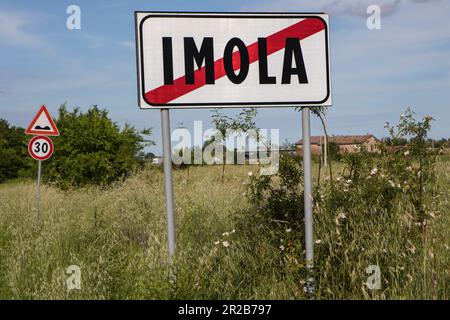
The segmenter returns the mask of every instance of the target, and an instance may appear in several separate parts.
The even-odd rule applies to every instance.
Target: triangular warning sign
[[[32,121],[25,132],[26,134],[31,135],[42,135],[55,136],[59,136],[59,132],[46,107],[43,104]]]

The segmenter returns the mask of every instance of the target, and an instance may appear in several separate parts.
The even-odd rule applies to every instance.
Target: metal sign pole
[[[327,167],[328,165],[328,139],[326,134],[324,132],[324,167]],[[325,112],[324,117],[325,119],[324,124],[325,122],[325,128],[328,129],[327,112],[328,111],[325,107]]]
[[[173,187],[172,180],[172,171],[171,148],[170,128],[169,109],[161,109],[162,136],[163,140],[163,162],[164,174],[165,194],[166,216],[167,223],[168,241],[169,264],[171,264],[173,256],[175,252],[176,245],[174,209]]]
[[[36,203],[36,211],[37,209],[36,218],[36,222],[39,223],[40,213],[40,189],[41,171],[41,167],[42,161],[40,160],[38,160],[38,169],[37,184]]]
[[[310,127],[310,107],[302,107],[302,125],[303,147],[303,159],[304,181],[304,211],[305,233],[306,264],[308,275],[305,290],[308,294],[314,294],[314,276],[313,272],[314,264],[313,235],[312,197],[312,180],[311,173],[312,173],[311,162]]]

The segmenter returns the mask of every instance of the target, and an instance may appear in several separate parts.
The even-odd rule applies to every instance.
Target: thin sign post
[[[168,238],[168,253],[169,263],[172,263],[172,258],[175,253],[176,243],[175,227],[174,206],[173,192],[172,171],[171,148],[170,126],[169,109],[161,109],[162,136],[163,142],[163,162],[164,174],[165,196],[166,214]]]
[[[175,253],[175,233],[169,117],[169,109],[179,109],[225,107],[302,107],[304,167],[304,181],[306,257],[308,269],[308,292],[314,293],[313,260],[312,196],[310,137],[310,106],[332,106],[329,48],[328,15],[321,13],[223,13],[135,12],[136,48],[138,91],[138,103],[141,109],[161,109],[163,145],[165,190],[167,217],[169,262]]]
[[[310,108],[305,106],[302,110],[302,127],[303,149],[303,160],[304,182],[304,213],[305,235],[306,266],[307,270],[307,281],[305,287],[305,291],[310,295],[314,294],[314,277],[313,270],[314,266],[313,231],[312,199],[312,178],[311,155],[310,132]]]
[[[37,209],[36,216],[36,222],[39,223],[40,219],[40,190],[41,172],[42,160],[38,160],[38,171],[37,182],[36,201],[36,211]]]

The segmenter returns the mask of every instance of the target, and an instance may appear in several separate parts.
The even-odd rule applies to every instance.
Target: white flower
[[[252,171],[248,171],[247,175],[250,177],[253,176],[253,172]]]
[[[223,241],[222,243],[224,247],[229,247],[229,242],[227,241]]]
[[[403,153],[405,154],[403,155],[408,156],[410,152],[408,150]]]
[[[378,171],[378,170],[376,167],[372,169],[370,173],[371,175],[375,175]]]
[[[217,245],[221,242],[219,241],[214,242],[215,245]]]
[[[416,251],[416,249],[414,245],[413,245],[410,247],[406,249],[411,252],[413,255]]]
[[[350,179],[346,181],[347,183],[348,184],[349,184],[353,181]]]
[[[289,229],[286,229],[287,234],[288,233],[292,231],[292,228],[287,228]]]
[[[319,244],[323,241],[321,239],[317,239],[316,241],[315,239],[315,244]]]
[[[283,251],[285,248],[282,244],[279,248]]]
[[[412,171],[412,167],[410,166],[409,166],[405,169],[408,171]]]
[[[389,180],[388,181],[391,186],[391,187],[395,187],[395,183],[393,181]]]
[[[227,232],[222,233],[222,236],[229,236],[231,234],[235,233],[235,229],[231,230],[233,231]]]

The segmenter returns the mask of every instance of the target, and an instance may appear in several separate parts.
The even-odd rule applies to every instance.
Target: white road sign
[[[331,105],[331,94],[328,35],[328,14],[270,13],[272,14],[248,13],[243,14],[215,13],[175,13],[135,12],[136,27],[137,65],[139,96],[139,104],[141,108],[196,108],[216,106],[241,107],[246,105],[253,106],[305,106]]]

